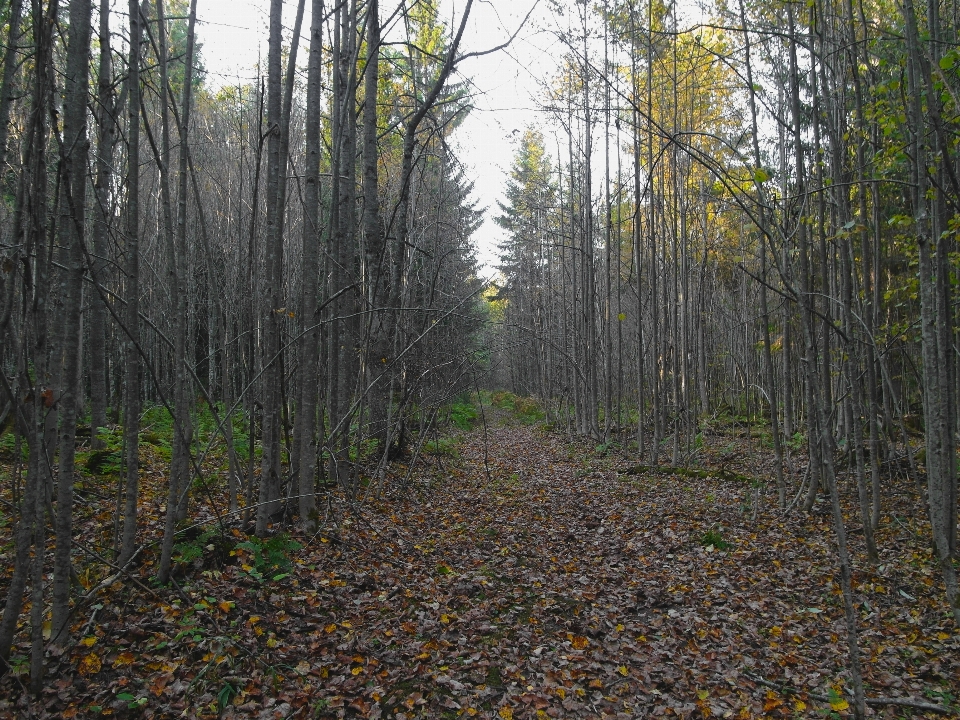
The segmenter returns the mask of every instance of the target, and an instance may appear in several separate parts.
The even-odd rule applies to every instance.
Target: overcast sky
[[[531,9],[533,13],[508,49],[464,61],[459,69],[461,79],[469,79],[474,93],[473,101],[476,107],[454,137],[454,143],[475,184],[475,196],[480,206],[488,209],[486,222],[475,237],[482,261],[488,266],[495,264],[500,232],[492,220],[514,149],[512,141],[529,124],[538,122],[533,100],[541,81],[554,72],[556,53],[551,35],[542,31],[550,16],[545,1],[527,0],[476,0],[463,42],[463,52],[483,51],[500,45],[516,32]],[[266,58],[269,0],[198,0],[198,33],[209,83],[228,84],[252,80],[258,57]],[[448,27],[459,21],[464,0],[445,0],[442,13]],[[296,3],[285,2],[285,26],[292,26]],[[304,31],[300,56],[305,63],[307,38]],[[388,3],[382,0],[384,13]]]

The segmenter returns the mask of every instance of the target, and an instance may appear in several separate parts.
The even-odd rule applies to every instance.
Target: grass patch
[[[455,458],[459,456],[458,448],[459,438],[449,437],[440,437],[436,439],[429,439],[424,442],[424,452],[430,454],[450,457]]]
[[[515,419],[525,424],[535,424],[543,421],[546,415],[539,402],[535,398],[521,397],[507,391],[498,391],[491,394],[491,401],[493,405],[503,410],[509,411]]]
[[[448,422],[463,430],[470,430],[479,417],[479,412],[477,407],[469,396],[463,396],[450,406],[447,414]]]

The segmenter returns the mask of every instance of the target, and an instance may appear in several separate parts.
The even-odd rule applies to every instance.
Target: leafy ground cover
[[[723,457],[724,474],[638,473],[634,464],[611,449],[578,444],[531,424],[500,419],[465,435],[456,454],[429,455],[408,488],[390,485],[383,499],[354,505],[335,492],[326,499],[326,523],[313,537],[287,531],[263,540],[248,537],[236,523],[220,533],[213,522],[184,537],[176,588],[157,588],[150,583],[152,550],[132,579],[90,569],[80,576],[89,596],[77,609],[74,648],[51,661],[51,678],[41,699],[29,701],[16,672],[0,680],[0,717],[381,718],[848,717],[843,612],[826,512],[780,514],[771,485],[740,479],[772,477],[754,448],[728,436],[704,440],[703,467],[711,467],[711,446]],[[960,689],[960,640],[947,615],[916,497],[899,487],[888,495],[880,534],[881,565],[867,567],[855,532],[857,606],[868,695],[956,710]],[[99,501],[91,484],[87,493],[88,542],[107,542],[92,530],[109,524],[111,494],[104,488]],[[157,474],[147,476],[143,516],[158,531],[163,484]],[[886,703],[868,709],[879,717],[942,717],[922,708]],[[28,653],[25,637],[13,660]]]

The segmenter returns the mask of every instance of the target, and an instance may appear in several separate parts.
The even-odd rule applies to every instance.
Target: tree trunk
[[[122,540],[118,563],[122,566],[131,558],[135,550],[138,510],[139,466],[138,443],[141,400],[139,350],[139,165],[140,143],[140,47],[142,36],[142,20],[137,0],[129,0],[128,9],[130,28],[129,34],[130,40],[127,81],[128,119],[127,127],[128,161],[126,184],[127,205],[126,210],[126,235],[125,252],[126,258],[124,296],[126,308],[125,321],[127,338],[124,351],[124,396],[123,401],[125,492]]]
[[[58,483],[56,519],[56,544],[54,562],[52,640],[63,647],[68,643],[69,596],[71,577],[72,518],[76,427],[80,395],[81,317],[88,143],[86,112],[91,25],[91,0],[71,0],[65,84],[64,123],[62,140],[59,239],[62,255],[62,335],[58,343],[62,361],[61,378]]]
[[[109,0],[100,0],[99,59],[97,110],[98,138],[96,156],[95,202],[92,246],[91,279],[97,285],[104,286],[109,265],[107,259],[111,210],[111,195],[110,190],[117,121],[115,99],[112,87],[113,67],[111,49],[111,36],[109,24],[110,8]],[[107,425],[108,377],[107,312],[102,298],[96,293],[89,306],[89,339],[91,422],[91,448],[102,449],[103,443],[98,436],[98,431]]]
[[[47,451],[44,443],[46,431],[44,418],[52,399],[41,385],[31,379],[28,369],[33,369],[38,379],[46,377],[49,358],[47,331],[50,250],[45,244],[53,241],[47,232],[47,153],[49,102],[53,95],[52,34],[58,11],[58,0],[51,0],[44,11],[41,4],[34,5],[33,28],[36,67],[32,91],[30,119],[25,146],[23,188],[28,197],[26,217],[17,218],[15,227],[19,232],[22,220],[24,227],[25,256],[36,264],[31,287],[25,287],[26,305],[25,339],[22,350],[12,332],[6,341],[17,358],[20,386],[29,393],[30,399],[20,405],[7,388],[18,415],[29,448],[29,463],[24,493],[15,535],[15,562],[0,627],[0,659],[5,663],[9,658],[29,576],[38,574],[29,552],[43,534],[44,512],[50,478]],[[37,652],[35,644],[30,674],[38,683],[42,677],[42,652]],[[39,591],[39,604],[42,608],[42,581],[33,587],[34,600]],[[44,551],[42,542],[34,552],[35,558],[42,558]]]
[[[282,259],[282,236],[280,232],[280,176],[284,169],[281,163],[282,83],[281,71],[282,47],[282,0],[271,0],[270,10],[267,91],[267,112],[268,134],[266,193],[266,264],[264,276],[263,305],[261,310],[263,321],[263,419],[261,471],[259,497],[256,518],[256,534],[261,537],[265,534],[268,524],[280,510],[280,366],[277,362],[280,350]]]
[[[172,267],[171,288],[175,304],[174,365],[174,425],[173,454],[165,523],[158,577],[160,584],[168,583],[177,520],[186,509],[180,498],[188,495],[190,479],[190,402],[187,347],[187,254],[186,231],[189,144],[188,143],[191,112],[194,50],[195,46],[196,0],[191,0],[187,32],[183,87],[183,97],[179,128],[178,206],[176,231],[171,256]],[[165,32],[163,28],[162,0],[158,0],[158,15],[161,21],[161,52],[165,53]],[[166,76],[165,60],[161,60],[161,75]]]
[[[318,297],[319,285],[320,216],[320,136],[323,10],[323,0],[312,0],[306,112],[306,144],[304,174],[304,214],[302,250],[303,281],[301,318],[305,326],[302,348],[300,401],[297,416],[299,432],[299,511],[301,524],[308,530],[316,526],[315,480],[317,453],[317,413],[320,385],[319,364],[320,316]]]
[[[815,354],[814,337],[814,320],[812,310],[812,295],[809,283],[809,247],[806,224],[801,222],[798,229],[801,282],[801,305],[807,360],[805,364],[812,403],[808,411],[816,414],[820,438],[820,464],[831,500],[833,519],[838,548],[842,592],[844,601],[848,649],[848,662],[854,694],[853,712],[857,720],[861,720],[865,713],[865,700],[856,623],[857,617],[853,602],[852,573],[842,510],[840,505],[829,434],[829,412],[828,395],[821,387],[813,358]],[[794,133],[794,145],[798,190],[798,194],[804,193],[804,161],[801,128],[800,85],[792,5],[787,5],[791,40],[789,48],[790,66],[791,111]]]

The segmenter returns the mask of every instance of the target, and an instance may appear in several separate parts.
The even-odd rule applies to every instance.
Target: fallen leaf
[[[130,665],[134,663],[137,657],[132,652],[124,651],[117,656],[113,663],[113,667],[121,667]]]
[[[78,670],[81,675],[87,676],[92,675],[100,671],[102,666],[101,658],[95,653],[89,653],[83,657],[78,665]]]

